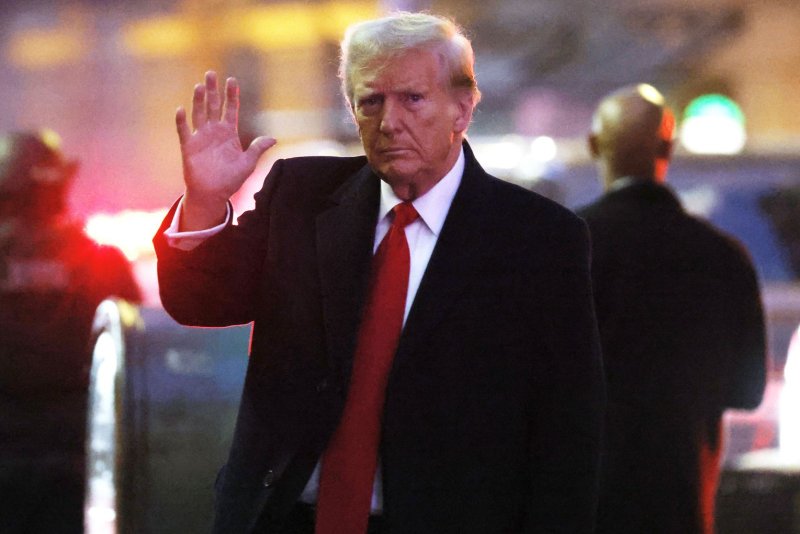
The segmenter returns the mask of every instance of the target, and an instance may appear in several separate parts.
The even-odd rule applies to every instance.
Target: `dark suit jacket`
[[[553,202],[485,174],[466,145],[466,170],[406,322],[389,379],[381,442],[385,520],[389,533],[591,532],[593,522],[600,427],[604,402],[604,388],[590,288],[588,232],[580,219]],[[362,158],[307,157],[276,162],[256,198],[256,208],[190,253],[168,248],[160,232],[156,238],[161,294],[165,308],[183,324],[213,326],[253,322],[251,354],[230,458],[218,481],[215,530],[221,533],[248,532],[257,521],[265,531],[296,501],[338,421],[345,400],[377,221],[380,182]]]
[[[687,215],[670,189],[647,180],[633,180],[631,184],[604,195],[595,203],[577,212],[589,223],[593,246],[592,276],[608,387],[607,451],[598,532],[698,532],[699,448],[703,443],[715,446],[722,411],[726,408],[755,408],[760,402],[765,384],[765,355],[764,324],[756,275],[746,252],[740,244],[702,220]]]

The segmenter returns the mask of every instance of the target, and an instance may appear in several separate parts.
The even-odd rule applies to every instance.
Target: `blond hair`
[[[359,70],[381,68],[395,57],[413,49],[429,50],[437,54],[443,67],[443,74],[447,76],[446,82],[449,88],[465,88],[471,92],[474,106],[480,101],[480,95],[474,71],[474,55],[471,44],[460,27],[450,19],[425,13],[396,12],[386,17],[353,24],[346,31],[342,41],[339,71],[343,93],[352,110],[353,102],[353,75]]]

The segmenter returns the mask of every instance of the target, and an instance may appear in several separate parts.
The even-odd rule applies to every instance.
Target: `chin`
[[[406,177],[413,176],[413,170],[405,168],[403,165],[390,164],[387,164],[376,167],[379,174],[391,185],[399,184],[401,183],[411,181]]]

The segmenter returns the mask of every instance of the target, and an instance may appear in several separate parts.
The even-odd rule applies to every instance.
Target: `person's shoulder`
[[[572,211],[557,202],[529,189],[494,176],[485,170],[476,157],[469,143],[464,143],[464,151],[466,162],[464,176],[471,180],[480,179],[485,181],[491,191],[492,208],[498,216],[511,219],[530,217],[561,218],[579,220]]]
[[[588,223],[594,231],[604,228],[641,227],[643,221],[648,221],[653,225],[670,225],[685,218],[685,213],[676,194],[668,185],[648,179],[632,179],[622,178],[615,187],[602,193],[592,201],[576,208],[575,212]]]
[[[490,177],[490,182],[494,191],[494,211],[501,217],[513,222],[519,227],[525,226],[538,228],[557,227],[564,230],[577,229],[585,225],[584,221],[573,211],[561,204],[540,194],[517,185],[495,177]]]
[[[494,192],[495,201],[512,209],[519,209],[535,213],[542,212],[558,216],[575,217],[573,212],[561,204],[541,194],[525,188],[521,186],[493,176],[489,175],[489,180]]]
[[[275,165],[280,165],[285,173],[302,176],[315,176],[317,177],[328,176],[350,175],[362,169],[367,163],[366,156],[299,156],[278,160]]]
[[[705,219],[691,214],[687,214],[687,219],[692,233],[698,241],[703,240],[705,249],[709,254],[714,253],[721,259],[725,258],[725,261],[737,261],[749,264],[753,263],[750,254],[746,247],[738,238],[713,224],[709,221]]]
[[[593,235],[609,234],[613,235],[623,231],[627,232],[631,228],[635,228],[632,224],[632,220],[642,220],[644,214],[642,206],[623,198],[615,198],[611,195],[604,193],[592,201],[576,208],[575,212],[589,227]]]
[[[605,210],[606,201],[605,195],[603,195],[588,203],[576,207],[574,211],[580,217],[586,220],[592,219],[603,214]]]
[[[266,185],[271,188],[280,190],[282,194],[293,196],[298,194],[311,197],[330,194],[349,178],[357,173],[367,165],[366,157],[362,156],[350,157],[326,156],[303,156],[275,160],[266,181]]]

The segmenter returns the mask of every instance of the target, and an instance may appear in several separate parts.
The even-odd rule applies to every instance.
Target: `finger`
[[[245,152],[245,155],[248,159],[250,165],[254,166],[261,155],[267,150],[276,144],[278,142],[273,138],[262,136],[253,140]]]
[[[202,127],[207,121],[205,109],[205,100],[206,90],[203,84],[197,83],[194,88],[192,107],[192,124],[194,129],[196,130]]]
[[[237,126],[239,105],[239,89],[237,80],[232,77],[226,80],[226,96],[224,112],[224,121],[236,127]]]
[[[219,121],[221,113],[221,100],[219,92],[218,83],[216,72],[212,71],[208,71],[205,77],[206,99],[206,108],[207,120],[212,121]]]
[[[186,112],[183,107],[179,107],[176,112],[176,124],[179,141],[181,146],[185,145],[188,141],[191,135],[191,131],[187,122]]]

